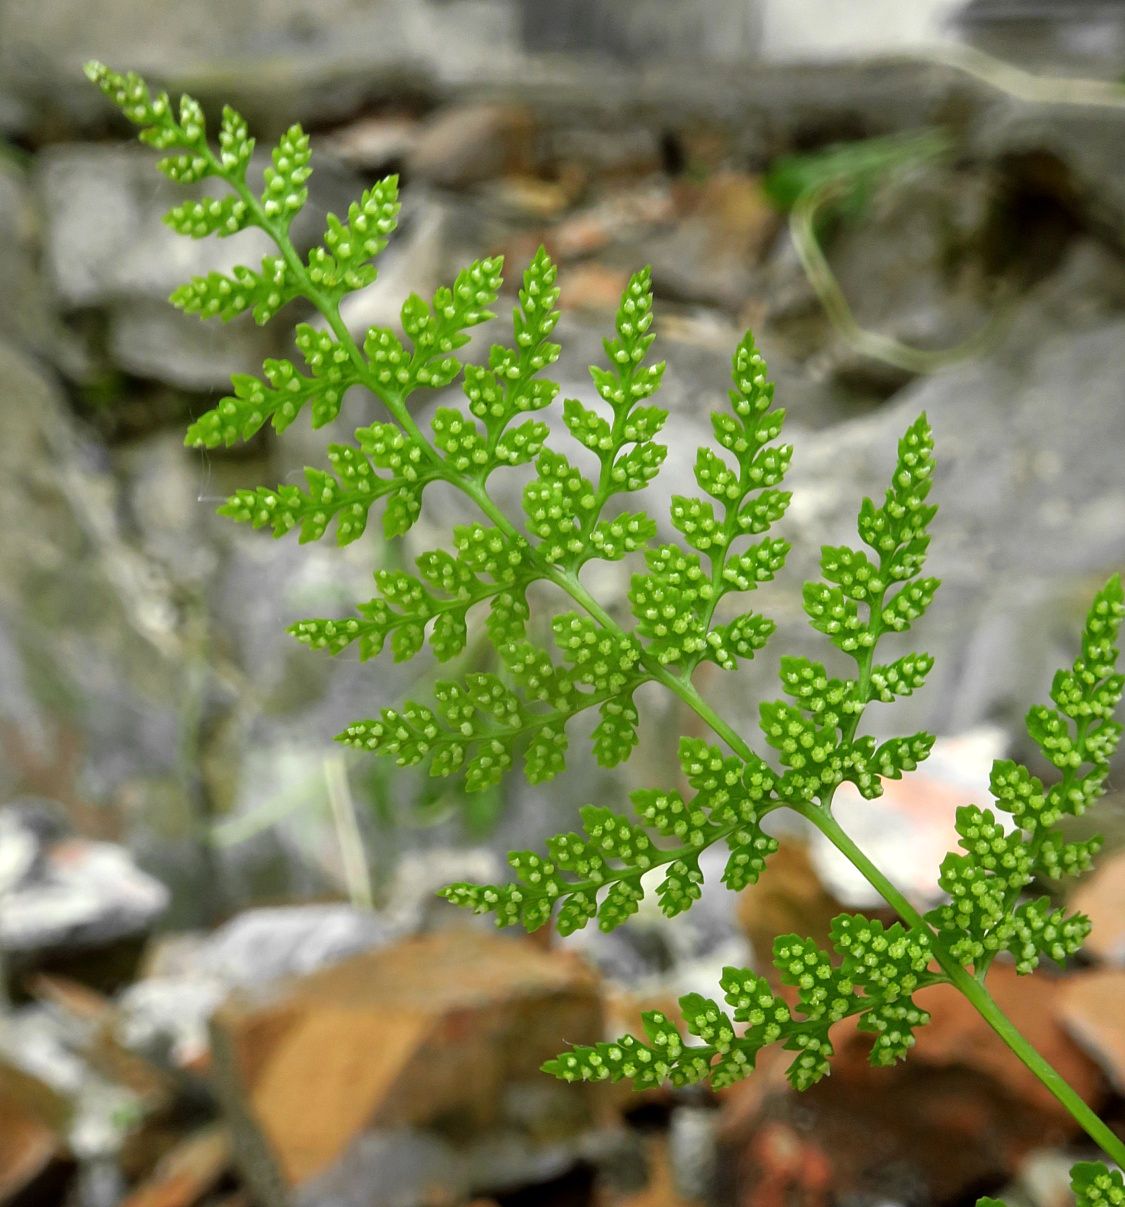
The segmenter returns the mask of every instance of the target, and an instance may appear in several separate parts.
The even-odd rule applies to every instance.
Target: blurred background
[[[349,613],[383,554],[376,531],[344,550],[272,540],[213,515],[233,487],[294,480],[335,434],[306,427],[207,456],[182,448],[183,428],[268,355],[289,355],[296,306],[271,325],[204,326],[165,304],[186,277],[261,256],[255,235],[193,245],[160,223],[179,195],[79,70],[90,56],[248,115],[262,147],[295,119],[313,133],[315,173],[298,237],[308,246],[368,183],[394,170],[404,180],[404,219],[373,287],[349,301],[348,324],[392,323],[407,292],[429,292],[471,257],[503,251],[513,280],[541,241],[562,266],[562,393],[590,398],[587,375],[630,269],[653,264],[673,453],[649,504],[686,485],[741,332],[752,327],[769,362],[795,446],[790,568],[756,603],[780,623],[771,647],[747,672],[700,685],[746,733],[774,687],[778,652],[825,654],[799,608],[821,544],[848,540],[861,496],[884,490],[898,436],[923,408],[935,426],[939,463],[932,566],[946,584],[914,640],[939,658],[928,685],[884,723],[941,734],[931,762],[876,802],[840,801],[840,818],[918,904],[932,904],[956,805],[984,798],[993,757],[1031,757],[1020,720],[1073,651],[1088,597],[1125,559],[1125,4],[1118,0],[379,0],[195,0],[0,0],[0,952],[0,1204],[129,1207],[788,1207],[968,1204],[998,1190],[1023,1207],[1063,1205],[1069,1162],[1084,1149],[1070,1122],[962,1003],[933,991],[934,1020],[904,1068],[871,1073],[860,1037],[843,1034],[833,1077],[797,1101],[773,1061],[723,1095],[566,1089],[534,1072],[564,1041],[592,1040],[693,989],[711,996],[724,963],[764,967],[776,933],[823,935],[834,911],[879,904],[800,831],[745,897],[713,888],[673,925],[645,910],[624,930],[555,943],[498,936],[434,898],[442,883],[503,877],[503,853],[571,827],[580,803],[621,804],[630,788],[675,783],[674,742],[693,723],[658,696],[646,698],[638,755],[618,773],[599,771],[574,739],[568,774],[533,790],[518,777],[480,797],[340,751],[329,739],[347,723],[397,701],[433,668],[313,655],[283,633],[293,619]],[[1079,967],[1022,982],[998,965],[996,996],[1110,1122],[1125,1123],[1125,807],[1120,778],[1087,826],[1110,836],[1098,873],[1063,893],[1096,922]],[[452,520],[434,500],[405,553],[444,544]],[[598,595],[623,600],[625,571],[598,568]],[[351,397],[341,431],[375,417],[368,400]]]

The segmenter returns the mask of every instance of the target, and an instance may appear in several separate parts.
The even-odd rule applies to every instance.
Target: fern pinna
[[[699,449],[693,470],[699,494],[670,499],[671,543],[659,540],[656,520],[631,500],[658,476],[668,449],[658,440],[668,413],[653,403],[665,366],[652,358],[653,301],[648,269],[630,278],[592,380],[597,401],[563,400],[562,418],[578,457],[556,448],[540,412],[555,404],[560,386],[546,375],[557,358],[557,269],[542,248],[524,272],[508,342],[492,346],[485,364],[461,363],[471,329],[491,319],[502,285],[500,258],[476,260],[427,300],[413,294],[401,306],[401,332],[374,326],[356,341],[340,317],[341,298],[375,280],[374,261],[394,232],[399,207],[395,177],[373,184],[342,218],[329,214],[322,244],[302,256],[289,234],[311,171],[310,141],[297,125],[286,131],[252,187],[253,141],[241,116],[227,107],[213,147],[198,103],[152,93],[139,77],[90,64],[87,74],[165,156],[157,166],[175,182],[221,181],[226,195],[185,201],[166,216],[173,229],[196,238],[260,228],[278,248],[259,265],[194,279],[172,294],[173,304],[205,319],[250,313],[263,324],[296,298],[312,304],[324,326],[298,325],[294,340],[302,362],[271,360],[189,428],[187,444],[207,449],[247,440],[268,423],[281,433],[305,411],[314,428],[337,419],[349,388],[361,385],[383,403],[387,417],[326,448],[327,467],[306,469],[306,483],[238,491],[221,510],[234,520],[310,542],[332,531],[341,545],[361,538],[376,507],[387,541],[403,537],[419,517],[427,485],[441,481],[468,498],[474,515],[453,529],[451,548],[421,552],[414,572],[379,569],[373,596],[348,617],[299,621],[291,633],[311,648],[410,659],[427,646],[442,663],[464,650],[470,626],[482,622],[498,657],[497,672],[449,675],[428,696],[347,726],[343,744],[463,781],[469,792],[495,785],[518,761],[533,784],[564,770],[571,718],[594,709],[593,754],[607,768],[627,759],[637,739],[636,690],[656,681],[693,711],[714,737],[679,741],[682,784],[633,792],[630,813],[594,804],[581,809],[581,830],[550,838],[544,851],[514,851],[510,884],[452,884],[443,892],[453,903],[533,931],[552,919],[562,935],[593,923],[608,931],[626,922],[649,890],[669,917],[690,908],[704,888],[699,855],[712,846],[727,851],[723,883],[735,890],[754,884],[777,844],[761,824],[777,808],[798,812],[850,859],[901,918],[891,926],[856,914],[835,919],[828,951],[798,934],[778,937],[772,955],[778,981],[796,991],[785,999],[760,972],[727,967],[717,1000],[691,994],[680,1001],[681,1022],[656,1011],[644,1016],[644,1035],[569,1049],[545,1067],[564,1081],[627,1079],[640,1088],[662,1082],[728,1085],[751,1072],[760,1049],[777,1043],[793,1053],[788,1077],[801,1090],[829,1073],[833,1025],[852,1015],[872,1037],[871,1062],[884,1066],[904,1058],[928,1017],[913,995],[938,982],[954,983],[1114,1161],[1125,1162],[1125,1146],[999,1012],[985,985],[990,963],[1005,952],[1023,974],[1076,953],[1090,926],[1027,888],[1087,869],[1099,842],[1065,840],[1059,825],[1099,797],[1122,726],[1112,718],[1123,691],[1114,644],[1125,610],[1119,577],[1094,596],[1074,665],[1054,678],[1051,703],[1028,713],[1027,733],[1059,774],[1047,785],[1020,763],[997,761],[992,774],[993,807],[958,810],[959,851],[946,856],[939,877],[949,901],[922,917],[832,818],[833,794],[847,781],[868,799],[927,758],[934,738],[921,732],[881,742],[860,732],[867,708],[919,691],[933,663],[924,652],[879,661],[881,639],[908,632],[927,610],[940,584],[923,573],[932,518],[933,438],[924,414],[904,433],[883,502],[861,502],[855,546],[823,547],[820,579],[803,587],[809,623],[855,666],[844,679],[807,657],[780,658],[781,698],[761,706],[761,754],[699,695],[693,676],[704,661],[729,671],[756,658],[775,628],[743,598],[782,571],[790,545],[772,532],[791,499],[782,486],[791,455],[763,358],[749,333],[734,352],[728,401],[710,414],[714,443]],[[618,623],[582,582],[585,564],[631,558],[636,565],[628,596],[632,624]],[[1074,1193],[1081,1204],[1125,1203],[1121,1173],[1088,1162],[1074,1168]],[[550,583],[568,609],[550,617],[553,650],[533,640],[529,587]],[[489,490],[493,473],[532,464],[519,518],[504,513]],[[458,383],[464,401],[445,395],[424,432],[413,414],[413,395]]]

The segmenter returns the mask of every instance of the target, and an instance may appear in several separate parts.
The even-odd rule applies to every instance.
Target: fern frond
[[[188,429],[187,444],[208,449],[248,440],[268,424],[281,434],[305,411],[315,429],[339,419],[350,390],[366,390],[386,414],[326,448],[327,465],[305,469],[305,483],[236,491],[220,510],[237,521],[311,542],[333,530],[340,545],[359,540],[378,504],[387,541],[405,536],[419,520],[427,487],[440,481],[471,511],[452,526],[451,548],[413,550],[413,569],[379,570],[374,595],[350,616],[301,620],[290,631],[312,649],[412,659],[428,644],[439,663],[456,659],[481,623],[499,659],[487,669],[451,672],[413,700],[347,727],[342,743],[490,790],[521,759],[529,782],[542,783],[564,770],[570,720],[594,708],[593,754],[604,767],[625,761],[637,741],[637,689],[653,682],[674,694],[726,747],[687,737],[678,746],[682,784],[632,793],[632,816],[594,804],[581,810],[582,830],[549,837],[545,851],[512,853],[513,883],[449,886],[446,898],[506,925],[617,928],[653,893],[668,917],[689,909],[703,892],[702,853],[720,844],[728,851],[722,882],[737,891],[756,881],[778,841],[762,828],[769,812],[788,807],[819,828],[901,915],[893,926],[852,914],[833,921],[830,951],[794,934],[778,938],[772,956],[780,981],[796,991],[792,1010],[756,972],[728,967],[721,983],[726,1006],[694,994],[681,999],[682,1027],[661,1012],[644,1016],[645,1036],[574,1048],[546,1066],[561,1079],[730,1084],[752,1069],[761,1049],[776,1042],[795,1054],[788,1076],[802,1090],[829,1072],[831,1026],[848,1016],[873,1037],[872,1063],[901,1060],[927,1017],[912,995],[939,980],[954,984],[1114,1159],[1125,1160],[1123,1146],[1027,1045],[986,994],[987,967],[1000,951],[1013,954],[1020,972],[1076,952],[1090,924],[1026,893],[1031,884],[1086,870],[1099,840],[1068,841],[1057,826],[1100,796],[1123,727],[1113,718],[1125,685],[1114,644],[1125,613],[1121,579],[1113,578],[1093,601],[1075,664],[1054,678],[1050,705],[1031,709],[1026,731],[1060,776],[1049,789],[1024,765],[1001,759],[992,770],[995,811],[968,804],[956,814],[960,847],[940,869],[948,900],[924,918],[838,826],[830,811],[839,785],[850,782],[867,799],[926,759],[935,739],[924,732],[879,741],[859,732],[869,704],[889,704],[922,688],[934,659],[914,651],[877,663],[879,641],[909,632],[932,605],[939,581],[922,573],[930,538],[933,438],[924,414],[904,434],[883,503],[864,499],[857,520],[859,544],[822,547],[819,580],[803,585],[808,621],[856,666],[849,677],[808,656],[781,658],[782,699],[761,705],[760,730],[774,767],[699,694],[694,674],[705,661],[728,671],[757,655],[775,630],[772,620],[734,601],[782,572],[790,544],[771,532],[790,504],[782,485],[791,457],[762,354],[749,333],[734,351],[729,406],[711,414],[712,437],[693,463],[698,494],[671,498],[672,541],[657,543],[657,524],[638,497],[662,470],[666,411],[654,403],[665,365],[650,358],[654,339],[651,271],[630,277],[592,380],[597,400],[564,399],[560,415],[571,445],[554,448],[544,412],[560,391],[544,374],[559,357],[557,269],[541,247],[524,273],[512,317],[512,344],[492,346],[484,364],[462,362],[472,329],[491,319],[503,283],[500,257],[475,260],[429,298],[407,297],[397,330],[373,326],[357,341],[340,315],[343,297],[370,284],[399,214],[397,178],[369,187],[342,218],[328,214],[322,243],[299,253],[289,232],[307,201],[313,149],[299,125],[281,135],[259,180],[252,180],[254,142],[241,115],[227,107],[212,146],[201,106],[94,63],[86,74],[163,155],[157,166],[173,182],[226,186],[226,194],[186,200],[167,213],[169,227],[193,239],[261,229],[277,248],[259,264],[194,278],[172,294],[173,305],[206,319],[250,314],[261,324],[302,298],[321,318],[295,327],[296,359],[270,359]],[[627,628],[591,594],[581,575],[591,561],[633,559]],[[1078,1165],[1073,1186],[1081,1207],[1125,1205],[1121,1175],[1102,1166]],[[518,517],[507,514],[488,488],[498,468],[534,465]],[[424,430],[414,405],[418,390],[445,390],[460,378],[464,404],[443,396]],[[532,603],[552,594],[565,601],[532,625]],[[551,630],[555,654],[531,638]]]

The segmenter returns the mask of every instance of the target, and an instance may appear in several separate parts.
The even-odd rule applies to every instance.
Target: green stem
[[[942,947],[936,938],[933,942],[936,961],[950,981],[965,997],[997,1035],[1064,1108],[1093,1141],[1117,1164],[1125,1166],[1125,1144],[1082,1099],[1055,1068],[1032,1046],[1000,1008],[984,986]],[[930,930],[924,918],[866,855],[828,812],[815,806],[794,806],[794,810],[811,822],[829,841],[865,878],[910,926]]]

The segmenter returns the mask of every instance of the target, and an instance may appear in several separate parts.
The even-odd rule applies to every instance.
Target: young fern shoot
[[[831,802],[844,782],[869,799],[928,757],[934,738],[921,732],[880,742],[861,732],[866,710],[921,689],[934,660],[921,652],[878,661],[881,639],[909,631],[932,603],[939,581],[923,574],[932,518],[933,438],[924,414],[904,433],[883,503],[862,501],[856,546],[823,547],[820,579],[803,587],[809,623],[854,663],[854,675],[838,679],[808,657],[780,658],[781,699],[762,705],[760,753],[701,697],[693,678],[704,661],[731,672],[758,655],[775,629],[771,620],[735,601],[782,571],[790,545],[771,533],[791,499],[781,487],[791,456],[762,356],[748,333],[734,352],[728,402],[710,415],[714,442],[699,449],[693,470],[700,494],[671,499],[672,542],[660,542],[655,518],[629,499],[654,481],[668,452],[658,439],[668,414],[653,402],[665,367],[653,359],[651,273],[631,277],[592,379],[597,402],[564,399],[561,418],[593,474],[554,445],[539,413],[555,403],[560,387],[545,375],[557,358],[557,269],[541,248],[522,276],[509,342],[492,346],[484,365],[460,361],[471,329],[491,319],[502,286],[500,258],[476,260],[427,300],[413,294],[401,306],[401,332],[373,326],[357,341],[341,318],[340,300],[376,279],[374,262],[395,229],[399,205],[395,177],[372,185],[341,219],[329,214],[322,244],[302,253],[290,234],[312,169],[309,140],[297,125],[283,134],[256,186],[251,185],[254,144],[240,115],[227,107],[213,148],[199,104],[152,93],[140,78],[91,63],[86,72],[153,146],[170,153],[157,167],[182,184],[214,179],[230,190],[222,197],[184,201],[167,215],[169,226],[194,238],[260,228],[278,248],[260,266],[196,278],[171,296],[183,311],[225,320],[248,311],[262,324],[299,298],[321,315],[323,328],[299,323],[294,340],[302,361],[266,360],[262,377],[236,376],[231,394],[189,428],[187,444],[208,449],[247,440],[269,422],[280,434],[305,411],[314,428],[338,418],[347,390],[360,385],[382,402],[387,417],[326,448],[327,467],[306,469],[306,483],[237,491],[221,510],[233,520],[312,542],[332,531],[341,546],[361,538],[378,503],[386,540],[402,538],[419,518],[427,485],[442,481],[472,504],[468,519],[452,528],[451,546],[418,553],[416,571],[377,570],[374,596],[346,617],[300,620],[290,632],[311,648],[409,660],[427,646],[443,664],[464,650],[470,628],[482,623],[499,659],[497,672],[449,674],[426,696],[347,726],[343,744],[463,781],[468,792],[492,787],[519,761],[532,784],[564,771],[571,718],[597,709],[592,751],[607,768],[626,761],[637,740],[636,690],[655,681],[695,712],[713,737],[680,739],[681,784],[633,792],[631,814],[594,804],[580,810],[581,829],[549,838],[544,852],[513,852],[511,883],[447,887],[451,902],[533,931],[552,919],[563,936],[592,922],[607,931],[628,922],[651,885],[668,917],[688,910],[703,892],[702,851],[725,848],[724,885],[737,891],[755,882],[778,843],[761,826],[772,811],[786,808],[809,820],[856,866],[900,917],[892,926],[854,913],[833,920],[829,951],[796,934],[777,938],[772,957],[779,982],[797,990],[793,1007],[756,971],[726,968],[719,1001],[692,994],[681,999],[682,1024],[657,1011],[644,1016],[644,1035],[569,1049],[544,1067],[560,1079],[727,1085],[747,1075],[768,1044],[793,1052],[788,1078],[803,1090],[830,1072],[833,1025],[850,1016],[872,1037],[872,1064],[903,1060],[928,1016],[914,995],[939,981],[954,984],[1114,1162],[1125,1163],[1125,1146],[1014,1028],[987,992],[989,966],[1003,952],[1026,974],[1044,957],[1062,963],[1079,949],[1090,925],[1025,890],[1089,868],[1099,841],[1068,842],[1058,825],[1099,798],[1122,727],[1113,718],[1123,691],[1115,644],[1125,605],[1118,576],[1094,596],[1074,665],[1054,678],[1051,702],[1028,713],[1027,732],[1060,776],[1048,786],[1017,762],[997,761],[990,781],[996,811],[968,804],[956,814],[961,850],[945,857],[939,879],[950,900],[923,917],[834,820]],[[634,560],[625,625],[586,589],[581,572],[590,560]],[[1080,1205],[1125,1204],[1121,1173],[1087,1162],[1075,1167],[1073,1187]],[[532,464],[519,516],[506,515],[490,490],[493,473]],[[549,583],[564,606],[550,617],[553,650],[533,639],[530,587]],[[444,395],[425,432],[415,418],[414,395],[458,383],[463,403]]]

